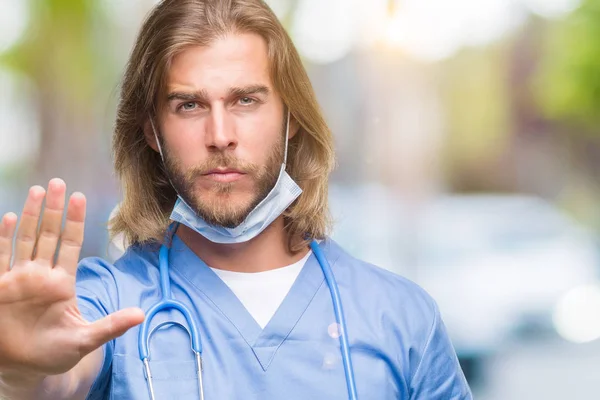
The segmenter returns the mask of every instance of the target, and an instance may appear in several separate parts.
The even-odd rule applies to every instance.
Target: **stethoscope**
[[[191,340],[191,348],[194,354],[198,382],[199,400],[204,400],[204,392],[202,376],[202,347],[198,324],[191,311],[182,303],[174,299],[171,294],[168,262],[169,254],[169,248],[163,244],[159,251],[159,261],[160,281],[162,293],[162,299],[146,311],[146,318],[140,326],[138,344],[140,358],[144,366],[144,371],[151,400],[155,400],[152,376],[150,366],[149,341],[153,333],[162,326],[172,324],[183,325],[174,321],[166,321],[156,326],[149,333],[149,328],[153,317],[159,312],[174,309],[179,311],[184,317],[189,328],[188,332]],[[357,394],[351,357],[347,334],[347,328],[338,287],[329,263],[323,253],[317,242],[312,240],[310,246],[322,270],[331,295],[334,311],[340,334],[340,344],[347,387],[350,400],[357,400]]]

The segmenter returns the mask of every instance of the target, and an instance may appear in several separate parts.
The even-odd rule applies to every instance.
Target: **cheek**
[[[200,130],[188,123],[182,123],[179,121],[175,121],[165,125],[165,132],[169,132],[165,135],[165,139],[171,158],[176,160],[178,164],[185,168],[195,165],[204,158],[204,140]]]
[[[249,126],[247,124],[244,129],[240,129],[239,140],[238,146],[241,154],[242,152],[246,157],[245,159],[255,163],[264,164],[271,155],[275,146],[283,140],[283,134],[281,125],[272,123],[266,124],[263,120]]]

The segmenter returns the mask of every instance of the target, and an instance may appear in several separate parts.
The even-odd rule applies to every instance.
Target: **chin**
[[[196,198],[197,204],[201,205],[201,208],[207,209],[211,209],[213,213],[222,215],[225,214],[237,214],[241,212],[245,212],[254,202],[255,196],[252,196],[246,193],[239,193],[232,192],[228,193],[215,193],[205,194]]]

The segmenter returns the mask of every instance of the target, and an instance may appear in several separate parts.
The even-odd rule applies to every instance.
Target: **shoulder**
[[[431,296],[416,283],[404,277],[351,256],[331,239],[326,244],[330,261],[343,298],[344,310],[350,321],[361,321],[354,328],[353,333],[358,332],[373,343],[383,343],[384,351],[392,357],[397,357],[401,360],[402,370],[407,382],[411,381],[418,369],[428,348],[435,344],[429,351],[438,354],[452,353],[452,346],[440,346],[448,343],[437,304]]]
[[[116,275],[124,273],[131,274],[139,271],[141,266],[158,266],[158,251],[159,247],[154,245],[132,245],[117,259],[113,261],[99,257],[88,257],[81,260],[78,267],[78,280],[89,276],[100,277],[107,275]]]
[[[407,278],[352,256],[333,240],[328,239],[329,250],[337,280],[345,281],[354,289],[366,294],[371,298],[376,298],[395,307],[402,305],[404,307],[409,304],[414,308],[418,308],[421,313],[433,317],[437,310],[437,305],[430,295],[416,283]]]
[[[124,255],[113,263],[100,257],[90,257],[82,259],[79,264],[76,277],[76,289],[79,306],[88,320],[95,320],[125,306],[136,305],[134,300],[136,294],[145,285],[140,285],[140,282],[156,281],[158,274],[158,252],[147,246],[130,246]]]
[[[148,245],[135,245],[128,248],[127,250],[120,258],[113,262],[99,257],[90,257],[82,259],[79,264],[76,277],[77,287],[79,291],[88,291],[97,292],[100,290],[107,291],[112,295],[121,287],[126,286],[130,286],[132,280],[144,280],[153,270],[157,270],[158,262],[158,248]]]
[[[355,258],[342,249],[339,245],[332,241],[328,244],[331,257],[332,267],[342,295],[346,312],[364,323],[368,330],[373,331],[384,332],[391,338],[396,338],[390,345],[398,355],[407,349],[413,349],[414,354],[421,354],[429,338],[441,321],[437,304],[431,296],[416,283],[404,277],[359,259]],[[410,360],[408,365],[414,365],[414,360]],[[390,338],[383,340],[389,343]]]

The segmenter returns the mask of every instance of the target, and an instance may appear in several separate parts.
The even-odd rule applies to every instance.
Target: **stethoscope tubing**
[[[197,367],[198,386],[200,400],[204,400],[204,392],[202,372],[202,349],[200,333],[198,329],[198,325],[191,311],[183,304],[172,298],[170,287],[170,282],[168,261],[169,257],[169,249],[166,245],[162,245],[159,251],[159,263],[162,299],[146,312],[146,317],[140,326],[138,341],[139,354],[144,366],[144,371],[151,400],[155,400],[155,396],[150,365],[149,341],[153,331],[149,331],[152,319],[159,312],[171,309],[175,309],[181,312],[185,318],[189,328],[189,333],[191,340],[191,346],[194,353]],[[310,246],[320,266],[331,295],[334,312],[340,337],[340,345],[348,393],[350,400],[357,400],[358,398],[345,317],[343,310],[339,289],[329,262],[317,242],[312,240]]]

